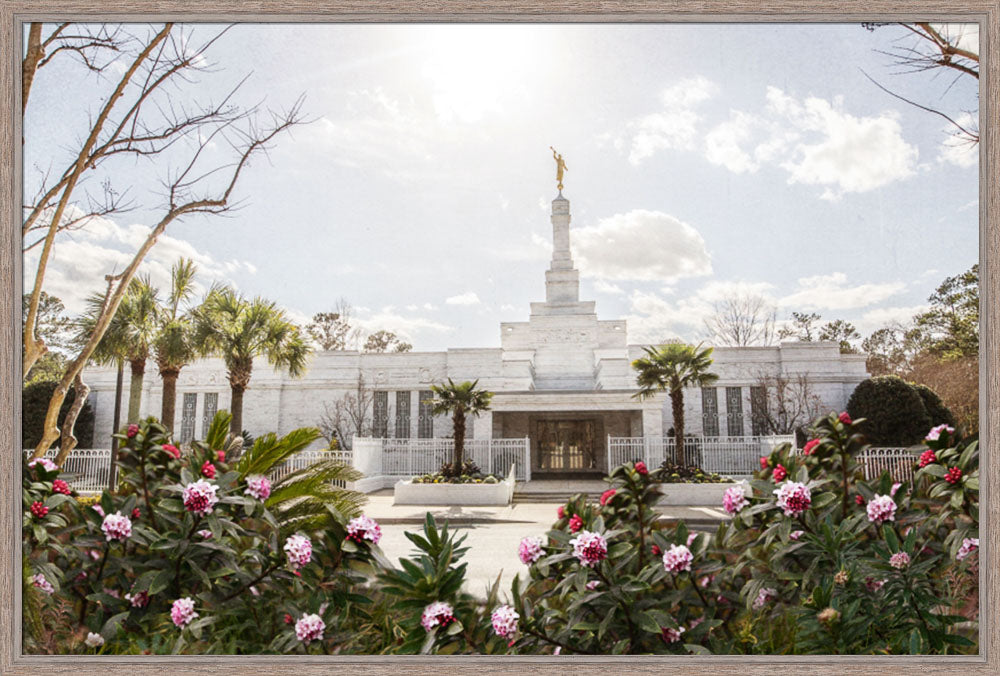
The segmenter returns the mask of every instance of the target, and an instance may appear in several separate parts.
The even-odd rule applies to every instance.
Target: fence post
[[[530,437],[526,435],[524,438],[524,468],[525,482],[529,482],[531,479],[531,454]]]

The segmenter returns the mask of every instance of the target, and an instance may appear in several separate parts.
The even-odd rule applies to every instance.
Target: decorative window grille
[[[195,426],[197,403],[197,393],[184,393],[182,403],[182,419],[180,441],[183,444],[188,443],[193,440],[195,432]]]
[[[432,413],[434,392],[430,390],[420,390],[419,395],[418,422],[418,438],[433,438],[433,415]]]
[[[205,393],[204,408],[202,419],[202,437],[204,438],[207,434],[218,409],[218,393]]]
[[[744,436],[742,396],[742,387],[726,387],[726,394],[727,418],[727,432],[728,436]]]
[[[395,438],[410,438],[411,405],[411,391],[397,391],[395,405]]]
[[[707,437],[719,437],[718,401],[717,389],[713,387],[704,387],[701,389],[702,398],[703,435]]]
[[[388,391],[374,391],[373,412],[373,436],[377,438],[388,438]]]
[[[766,388],[762,386],[754,386],[750,388],[752,436],[763,436],[767,435],[767,397]]]

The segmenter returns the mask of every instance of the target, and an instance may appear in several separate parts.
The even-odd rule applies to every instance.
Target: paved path
[[[518,544],[524,536],[544,534],[556,519],[556,505],[549,503],[516,503],[508,506],[448,507],[393,506],[391,494],[369,495],[369,502],[364,509],[366,514],[381,524],[383,535],[380,545],[386,556],[398,566],[398,559],[414,553],[417,549],[404,535],[405,531],[420,532],[427,511],[431,511],[440,526],[446,520],[455,531],[468,535],[464,544],[470,548],[462,560],[468,563],[465,590],[479,596],[485,596],[487,588],[501,575],[501,597],[508,597],[513,576],[526,570],[517,555]],[[695,526],[708,529],[727,517],[721,510],[703,507],[659,507],[665,519],[681,518]]]

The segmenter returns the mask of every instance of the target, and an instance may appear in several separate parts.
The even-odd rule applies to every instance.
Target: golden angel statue
[[[553,157],[555,160],[557,165],[556,174],[557,186],[560,192],[563,188],[562,179],[563,181],[564,172],[568,169],[562,155],[556,152],[554,148],[549,146],[553,153]]]

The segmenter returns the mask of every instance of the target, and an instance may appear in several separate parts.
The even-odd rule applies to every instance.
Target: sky
[[[206,52],[205,71],[170,92],[166,105],[189,106],[218,98],[246,77],[233,102],[281,111],[302,95],[306,123],[283,135],[242,174],[234,196],[240,208],[225,216],[191,216],[170,225],[142,268],[162,287],[179,255],[195,258],[203,288],[220,281],[276,302],[300,323],[346,298],[362,328],[395,330],[419,350],[499,346],[499,321],[526,321],[530,302],[544,300],[544,275],[551,253],[550,201],[557,195],[552,145],[567,163],[563,194],[571,202],[571,240],[584,300],[596,300],[600,319],[626,319],[632,343],[702,339],[715,303],[736,292],[761,294],[777,307],[780,321],[796,310],[853,322],[863,335],[921,311],[938,283],[978,262],[978,148],[957,144],[946,121],[892,97],[871,83],[866,74],[898,94],[965,120],[978,109],[976,81],[941,72],[902,73],[885,52],[914,43],[900,27],[865,28],[856,24],[372,25],[243,24],[231,27]],[[77,313],[88,294],[104,288],[103,276],[120,269],[163,209],[162,180],[190,149],[182,146],[153,162],[123,158],[107,162],[82,188],[99,192],[102,180],[128,195],[136,208],[59,236],[44,287]],[[29,201],[45,172],[60,174],[123,65],[116,62],[102,75],[88,72],[72,59],[56,60],[38,72],[25,115],[24,184]],[[185,45],[197,45],[220,32],[219,25],[184,26]],[[976,27],[952,25],[947,29],[978,51]],[[206,147],[206,161],[223,164],[233,158],[223,143]],[[33,282],[38,249],[25,256],[25,289]]]

